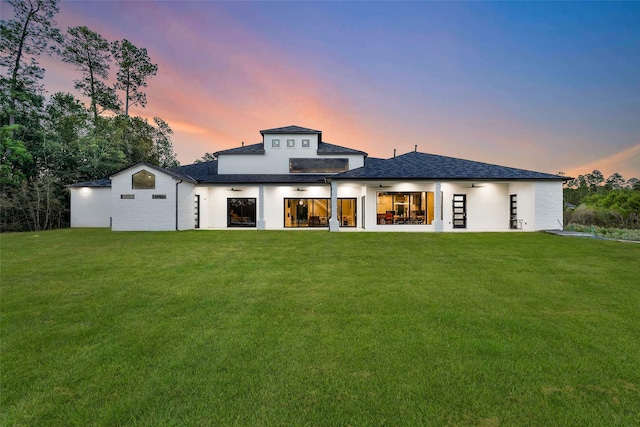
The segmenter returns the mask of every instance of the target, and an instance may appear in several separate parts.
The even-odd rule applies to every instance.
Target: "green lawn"
[[[640,244],[562,237],[536,233],[468,234],[369,233],[329,233],[325,231],[218,231],[119,233],[103,230],[64,230],[1,235],[0,425],[57,426],[117,425],[358,426],[442,425],[471,426],[640,426]]]

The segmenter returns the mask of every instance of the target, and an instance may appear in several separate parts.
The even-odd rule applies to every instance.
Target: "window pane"
[[[145,170],[136,173],[132,175],[132,189],[155,189],[155,175]]]
[[[284,227],[327,227],[330,214],[330,200],[325,198],[301,198],[297,199],[284,199]]]
[[[347,171],[349,170],[349,161],[345,158],[322,159],[314,158],[289,158],[289,165],[290,173],[337,173]]]
[[[228,227],[256,227],[256,198],[232,198],[228,199]]]
[[[355,227],[357,219],[356,214],[356,199],[338,199],[338,205],[340,226],[345,227]]]
[[[430,224],[433,220],[433,192],[413,192],[409,193],[395,192],[381,192],[377,194],[377,224]]]

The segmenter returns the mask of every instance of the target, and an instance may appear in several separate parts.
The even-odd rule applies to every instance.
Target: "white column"
[[[260,185],[259,187],[258,202],[258,212],[257,229],[260,230],[265,230],[266,228],[266,224],[264,218],[264,185]]]
[[[436,180],[435,187],[434,201],[435,205],[434,219],[433,223],[435,232],[443,232],[443,221],[441,220],[442,214],[442,199],[441,182]]]
[[[331,217],[329,221],[329,230],[332,232],[336,231],[336,232],[340,230],[338,216],[337,191],[337,182],[332,180],[331,183]]]

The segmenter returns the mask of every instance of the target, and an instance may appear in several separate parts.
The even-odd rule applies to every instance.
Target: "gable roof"
[[[267,134],[321,134],[322,132],[318,130],[315,130],[294,125],[292,125],[283,127],[264,130],[259,131],[262,135]]]
[[[551,180],[566,180],[564,176],[550,174],[496,165],[468,160],[417,152],[411,152],[387,160],[367,158],[365,162],[365,166],[335,175],[331,179],[472,179],[495,180],[509,179],[516,180],[536,179]]]
[[[167,169],[145,162],[140,162],[133,165],[127,167],[110,175],[110,179],[130,169],[135,167],[142,166],[146,168],[152,169],[158,172],[164,173],[170,175],[172,178],[189,182],[196,184],[198,182],[190,176],[183,173],[177,172],[173,169]]]

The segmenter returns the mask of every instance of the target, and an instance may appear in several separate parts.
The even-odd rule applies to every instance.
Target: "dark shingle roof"
[[[141,166],[161,172],[165,173],[173,177],[173,178],[190,182],[196,183],[196,180],[192,177],[186,174],[179,172],[174,169],[167,169],[145,162],[140,162],[122,169],[114,173],[109,177],[115,176],[129,169],[137,166]]]
[[[258,143],[250,145],[223,150],[214,153],[214,156],[225,155],[243,155],[247,154],[251,155],[256,154],[260,155],[265,154],[264,143]],[[368,155],[365,152],[320,141],[318,145],[317,153],[320,155],[339,154],[355,154]],[[285,129],[284,127],[279,129]]]
[[[172,169],[180,173],[187,174],[195,179],[200,183],[225,183],[229,184],[270,183],[280,183],[284,184],[291,183],[305,183],[324,182],[325,175],[299,174],[232,174],[218,175],[218,168],[217,161],[213,161],[205,162],[182,166]]]
[[[66,186],[71,188],[78,187],[111,187],[111,182],[109,178],[104,178],[96,180],[75,183]]]
[[[212,176],[216,176],[218,172],[218,163],[216,159],[212,161],[196,163],[188,165],[180,166],[172,169],[172,171],[188,175],[199,181],[207,180]]]
[[[330,154],[359,154],[367,156],[367,153],[357,150],[328,143],[324,142],[320,142],[317,150],[317,154],[321,155]]]
[[[217,156],[221,154],[264,154],[265,152],[263,143],[256,143],[258,144],[253,144],[234,148],[220,151],[214,153],[214,156]]]
[[[267,134],[321,134],[322,132],[318,130],[315,130],[294,125],[283,127],[264,130],[259,131],[262,135]]]
[[[566,179],[562,176],[519,169],[455,158],[416,152],[412,152],[386,160],[366,158],[365,166],[336,175],[333,179],[482,179],[489,180],[514,179],[518,180],[523,179]]]

